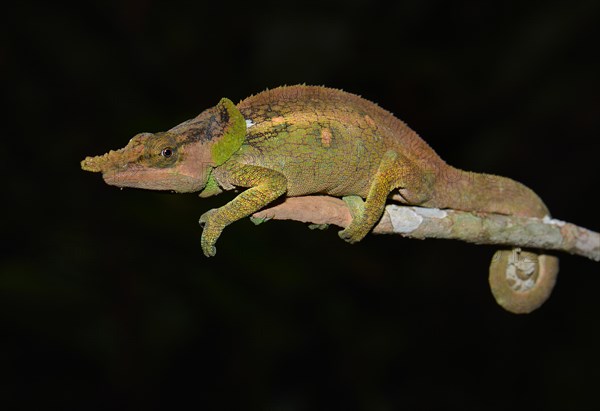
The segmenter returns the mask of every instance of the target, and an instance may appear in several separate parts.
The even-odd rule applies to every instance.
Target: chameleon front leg
[[[352,204],[353,218],[350,224],[343,230],[338,233],[341,238],[348,242],[353,243],[357,242],[364,238],[379,220],[383,213],[388,196],[391,191],[399,187],[409,190],[415,198],[419,197],[423,201],[427,200],[426,193],[431,192],[428,180],[422,177],[422,172],[409,160],[395,151],[389,150],[384,155],[372,182],[364,205]],[[352,200],[351,196],[344,201]]]
[[[224,166],[228,181],[235,186],[250,187],[224,206],[209,210],[201,216],[199,221],[204,227],[201,239],[202,250],[207,257],[216,255],[215,244],[223,229],[231,223],[254,213],[285,193],[287,189],[287,180],[284,175],[276,171],[257,166],[234,163]]]

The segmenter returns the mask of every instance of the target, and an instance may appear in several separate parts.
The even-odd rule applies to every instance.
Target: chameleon
[[[224,228],[233,222],[249,216],[281,197],[321,194],[345,198],[354,215],[349,225],[338,233],[348,243],[356,243],[365,237],[381,217],[388,200],[415,206],[532,217],[549,216],[548,209],[537,195],[524,185],[506,177],[460,170],[445,163],[418,134],[390,112],[359,96],[342,90],[318,86],[296,85],[273,88],[251,96],[236,104],[223,97],[216,106],[206,109],[197,116],[163,132],[152,133],[146,132],[135,135],[124,148],[93,157],[86,157],[81,163],[83,170],[102,173],[105,182],[112,186],[172,191],[177,193],[196,192],[203,198],[234,189],[242,191],[227,204],[203,213],[199,221],[202,226],[201,246],[205,256],[215,256],[215,245]],[[489,280],[493,294],[500,305],[511,312],[526,313],[537,309],[550,295],[558,272],[558,259],[554,256],[516,249],[498,250],[492,260]]]

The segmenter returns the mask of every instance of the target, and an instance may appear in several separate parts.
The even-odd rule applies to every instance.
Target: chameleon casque
[[[409,205],[543,218],[549,214],[547,208],[535,193],[520,183],[504,177],[462,171],[447,164],[406,124],[376,104],[348,92],[324,87],[297,85],[276,88],[248,97],[236,105],[225,97],[215,106],[165,132],[136,134],[123,149],[81,161],[83,170],[102,173],[106,183],[117,186],[180,192],[199,192],[200,197],[207,197],[236,188],[246,188],[228,204],[202,214],[199,222],[205,226],[200,241],[205,256],[214,256],[216,242],[225,227],[235,221],[251,215],[281,196],[300,196],[320,193],[344,198],[355,204],[352,222],[338,234],[352,244],[365,237],[381,217],[388,198]],[[490,282],[494,296],[502,307],[516,313],[530,312],[540,306],[548,297],[553,287],[558,269],[558,258],[517,250],[496,251],[490,267]],[[505,274],[512,264],[514,273],[524,279],[531,279],[531,286],[519,290]],[[525,258],[525,263],[516,263],[516,253]]]

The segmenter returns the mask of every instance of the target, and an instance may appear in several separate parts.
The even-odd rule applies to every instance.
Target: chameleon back
[[[281,172],[288,180],[288,195],[294,196],[315,193],[323,193],[337,196],[350,195],[366,196],[383,154],[390,149],[414,154],[410,159],[427,168],[441,160],[429,146],[404,123],[379,106],[356,95],[339,90],[312,86],[293,86],[268,90],[243,100],[238,106],[248,124],[246,140],[241,149],[234,157],[237,162],[261,166]]]

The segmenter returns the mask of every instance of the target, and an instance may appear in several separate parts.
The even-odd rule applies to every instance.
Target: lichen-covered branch
[[[518,247],[561,251],[586,257],[595,261],[600,261],[600,234],[572,224],[549,218],[529,218],[483,213],[475,213],[452,210],[444,210],[391,204],[386,207],[384,215],[372,232],[380,234],[397,234],[407,237],[420,239],[429,238],[453,239],[479,244],[492,244]],[[331,224],[346,228],[351,220],[350,212],[343,200],[326,196],[287,197],[282,203],[255,213],[253,217],[264,219],[293,220],[317,224]]]

